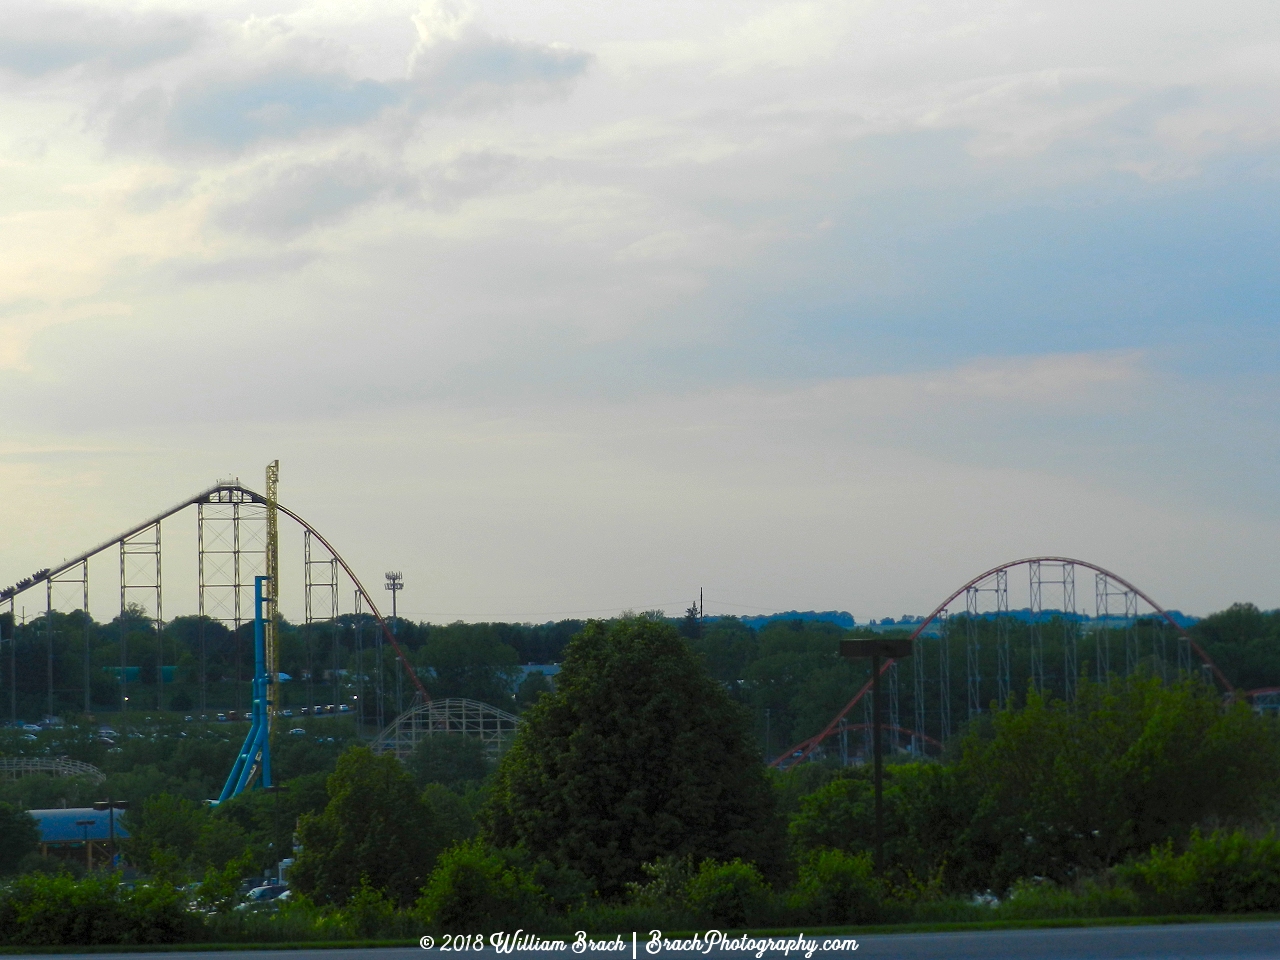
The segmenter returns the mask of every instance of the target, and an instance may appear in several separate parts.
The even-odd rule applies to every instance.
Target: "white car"
[[[289,735],[302,736],[306,736],[306,729],[300,728],[294,728],[289,731]]]

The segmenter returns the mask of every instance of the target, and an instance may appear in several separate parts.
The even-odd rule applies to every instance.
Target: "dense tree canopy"
[[[297,832],[303,848],[292,870],[293,884],[320,902],[343,902],[364,882],[403,906],[414,901],[440,852],[453,842],[465,838],[458,835],[464,823],[455,806],[434,816],[431,803],[420,795],[412,777],[395,757],[374,755],[368,748],[354,747],[342,756],[327,782],[328,802],[321,813],[302,815]]]
[[[4,838],[0,845],[0,875],[8,874],[16,870],[24,857],[35,851],[39,838],[38,824],[29,814],[8,803],[0,802],[0,837]]]
[[[1168,686],[1153,678],[1136,678],[1109,687],[1083,682],[1074,703],[1046,699],[1032,691],[1024,707],[998,712],[987,725],[974,725],[963,739],[955,763],[907,763],[887,768],[888,860],[921,878],[943,869],[949,885],[958,890],[1004,889],[1019,878],[1039,876],[1065,882],[1148,851],[1154,844],[1186,838],[1197,824],[1249,823],[1273,815],[1280,778],[1280,742],[1274,722],[1239,704],[1225,708],[1212,688],[1190,681]],[[865,770],[848,771],[801,799],[789,832],[798,852],[829,848],[858,852],[871,849],[872,821],[871,786]]]
[[[655,617],[638,616],[607,623],[591,622],[568,646],[554,693],[544,696],[529,710],[516,742],[501,765],[487,817],[489,837],[501,846],[523,845],[529,852],[592,877],[603,894],[617,894],[625,883],[641,879],[641,864],[667,855],[755,860],[767,871],[778,869],[782,855],[779,817],[744,711],[712,680],[674,628]]]

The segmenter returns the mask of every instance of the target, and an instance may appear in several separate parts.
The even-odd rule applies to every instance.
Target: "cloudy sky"
[[[704,587],[710,614],[838,607],[862,618],[925,612],[973,573],[1017,556],[1066,553],[1116,569],[1167,605],[1202,614],[1241,599],[1278,606],[1280,386],[1280,16],[1274,3],[1080,0],[631,2],[398,0],[188,3],[23,1],[0,27],[0,582],[12,583],[230,475],[258,487],[267,460],[282,460],[282,500],[322,529],[370,582],[393,566],[405,572],[402,612],[419,619],[544,619],[655,607],[679,612]],[[174,555],[165,614],[193,609],[195,586]],[[165,530],[178,545],[195,524],[188,513]]]

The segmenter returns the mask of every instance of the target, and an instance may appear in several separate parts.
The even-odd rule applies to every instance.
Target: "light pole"
[[[116,867],[117,851],[114,823],[114,810],[127,810],[130,804],[126,801],[109,799],[104,801],[99,801],[92,804],[94,811],[109,811],[109,841],[111,853],[111,865]]]
[[[76,820],[76,825],[81,827],[86,850],[87,866],[87,870],[92,870],[92,850],[88,836],[88,828],[96,824],[96,820],[90,819]]]
[[[392,635],[398,638],[398,624],[397,601],[398,592],[403,589],[403,577],[399,571],[388,571],[385,575],[386,582],[383,588],[392,592],[393,615],[392,620]],[[403,709],[401,689],[401,670],[396,670],[397,715]]]
[[[882,661],[900,659],[913,655],[913,645],[910,639],[896,640],[840,640],[840,655],[847,659],[869,658],[871,670],[873,721],[873,769],[875,826],[874,830],[875,868],[877,875],[883,875],[884,867],[883,830],[882,765],[882,743],[883,709],[880,687],[880,675],[882,671]]]
[[[397,596],[399,591],[403,589],[403,578],[402,573],[395,571],[390,571],[385,574],[386,583],[383,588],[392,592],[393,616],[393,633],[396,633],[397,607]]]
[[[289,787],[285,785],[272,785],[263,787],[265,791],[274,794],[273,811],[273,838],[272,845],[275,849],[275,854],[277,861],[276,867],[277,873],[276,877],[277,883],[282,883],[282,845],[278,842],[280,838],[279,811],[279,793],[288,791]]]

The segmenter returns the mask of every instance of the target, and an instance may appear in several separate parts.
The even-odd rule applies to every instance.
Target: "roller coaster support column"
[[[883,761],[882,755],[883,703],[879,676],[897,660],[912,655],[912,640],[902,640],[842,640],[840,647],[841,656],[848,659],[870,658],[872,675],[873,723],[874,802],[875,806],[875,868],[878,876],[884,873],[883,829],[883,798],[882,783]]]
[[[268,716],[271,704],[272,679],[267,669],[265,643],[264,597],[263,586],[271,578],[258,575],[255,579],[255,608],[254,631],[255,673],[253,683],[252,725],[219,798],[220,803],[241,793],[251,785],[255,774],[260,773],[259,785],[265,788],[272,787],[269,745],[269,723]]]

